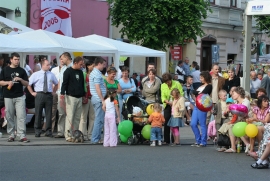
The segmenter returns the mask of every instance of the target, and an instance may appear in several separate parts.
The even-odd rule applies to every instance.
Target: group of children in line
[[[116,89],[108,89],[102,109],[105,111],[104,128],[104,138],[103,147],[113,147],[117,146],[117,125],[120,121],[120,113],[117,98],[117,94]],[[168,123],[171,128],[171,131],[173,135],[174,141],[170,146],[175,146],[180,145],[180,140],[179,127],[183,127],[183,122],[182,118],[185,112],[185,99],[180,94],[179,90],[175,88],[171,91],[171,95],[173,99],[172,106],[172,115]],[[165,122],[165,119],[162,113],[162,106],[158,103],[154,103],[153,107],[154,111],[148,118],[148,123],[151,124],[151,142],[150,146],[156,146],[156,142],[157,140],[160,147],[162,144],[162,126]]]

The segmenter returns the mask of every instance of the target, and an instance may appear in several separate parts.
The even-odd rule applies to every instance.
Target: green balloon
[[[148,140],[150,139],[151,135],[151,125],[145,125],[142,130],[142,132],[141,132],[143,137]]]
[[[128,137],[124,136],[125,135],[120,134],[120,139],[123,143],[127,143],[128,141]]]
[[[132,122],[128,120],[123,120],[125,121],[120,122],[118,126],[118,132],[123,135],[127,137],[128,137],[132,134],[133,124]]]
[[[234,135],[234,136],[239,137],[245,136],[246,132],[245,134],[245,129],[247,125],[247,123],[245,122],[239,122],[237,123],[233,126],[232,131]]]

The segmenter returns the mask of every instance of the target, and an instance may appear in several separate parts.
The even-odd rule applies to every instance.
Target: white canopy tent
[[[62,50],[62,47],[56,45],[45,43],[41,43],[34,41],[21,38],[16,36],[12,36],[3,34],[0,33],[0,53],[9,53],[16,52],[31,53],[40,54],[45,53],[54,54]]]
[[[62,49],[59,53],[59,55],[63,52],[83,52],[83,55],[89,55],[89,56],[98,54],[99,55],[103,55],[112,56],[117,52],[116,48],[104,45],[102,45],[92,42],[87,42],[83,41],[73,38],[61,35],[43,30],[36,30],[34,31],[28,32],[20,34],[14,36],[26,39],[35,41],[38,43],[44,43],[51,44],[53,45],[62,47]]]
[[[166,72],[167,68],[166,59],[166,53],[164,52],[155,50],[140,46],[119,41],[108,38],[102,36],[96,35],[88,35],[90,36],[81,37],[76,39],[94,43],[93,42],[97,43],[101,45],[111,46],[117,49],[118,51],[114,58],[114,64],[117,69],[119,68],[119,62],[120,56],[137,57],[160,57],[161,59],[161,63],[162,73]]]
[[[10,34],[8,35],[18,34],[31,31],[35,31],[34,30],[30,28],[13,21],[8,19],[1,16],[0,17],[0,32],[4,34]]]
[[[255,0],[253,1],[249,1],[247,4],[246,9],[244,15],[244,31],[245,35],[244,40],[244,45],[243,64],[243,74],[244,84],[243,86],[246,91],[249,91],[250,89],[250,73],[251,53],[251,42],[252,22],[252,16],[255,15],[270,15],[270,1],[268,0]]]
[[[51,44],[45,43],[39,43],[35,41],[24,39],[16,36],[12,36],[3,34],[0,33],[0,53],[8,53],[17,52],[20,54],[21,58],[21,59],[20,63],[22,67],[24,64],[24,59],[28,53],[35,54],[56,54],[62,50],[62,47]]]

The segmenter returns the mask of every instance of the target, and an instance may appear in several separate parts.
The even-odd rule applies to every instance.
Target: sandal
[[[236,151],[231,148],[230,148],[226,150],[225,149],[224,153],[235,153]]]
[[[222,152],[226,151],[226,148],[222,147],[224,148],[218,148],[217,150],[218,152]]]

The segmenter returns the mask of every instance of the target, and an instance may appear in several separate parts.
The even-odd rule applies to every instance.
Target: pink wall
[[[71,11],[72,25],[73,37],[77,38],[78,37],[84,36],[92,34],[96,34],[108,37],[109,31],[109,21],[107,20],[108,16],[108,7],[107,2],[101,2],[97,0],[71,0]],[[31,0],[30,17],[30,28],[36,29],[40,29],[41,28],[40,21],[40,10],[41,0]]]
[[[109,21],[107,20],[109,12],[108,11],[108,6],[107,2],[101,2],[97,0],[71,0],[71,9],[72,33],[74,38],[85,36],[92,34],[95,34],[107,37],[109,36]],[[41,0],[31,0],[30,17],[30,28],[35,29],[41,29],[40,18]],[[29,64],[33,69],[33,56],[29,56]]]

